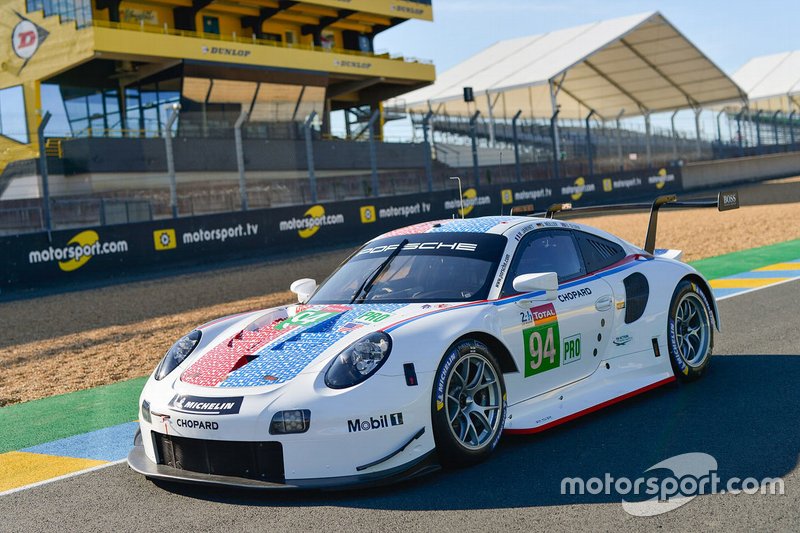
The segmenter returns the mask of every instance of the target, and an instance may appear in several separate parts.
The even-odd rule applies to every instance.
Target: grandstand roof
[[[624,109],[625,116],[690,107],[743,99],[745,93],[720,69],[657,11],[631,16],[592,23],[544,34],[500,41],[438,76],[435,84],[404,95],[408,108],[417,111],[427,111],[429,107],[436,112],[466,115],[477,109],[487,118],[491,98],[493,117],[511,117],[520,109],[526,117],[548,117],[552,114],[550,84],[556,88],[561,118],[582,118],[592,109],[603,118],[613,118]],[[473,87],[476,101],[469,105],[463,102],[463,86]]]
[[[750,59],[731,77],[747,92],[751,107],[758,109],[789,112],[793,108],[800,108],[800,51],[795,51],[757,57]]]

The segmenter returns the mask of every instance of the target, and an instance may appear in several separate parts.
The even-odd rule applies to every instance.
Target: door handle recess
[[[613,301],[612,297],[607,295],[600,298],[595,302],[595,306],[598,311],[606,311],[611,309]]]

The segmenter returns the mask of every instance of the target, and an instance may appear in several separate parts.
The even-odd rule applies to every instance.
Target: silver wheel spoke
[[[480,449],[486,446],[489,440],[495,433],[500,423],[501,397],[502,392],[498,375],[496,370],[485,357],[478,353],[471,353],[464,356],[450,372],[445,393],[446,413],[452,435],[466,447],[472,449]]]
[[[483,425],[487,432],[491,433],[493,429],[492,425],[486,415],[480,410],[475,410],[470,414],[474,414],[479,422]]]

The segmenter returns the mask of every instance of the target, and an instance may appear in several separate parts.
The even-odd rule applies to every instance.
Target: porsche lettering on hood
[[[265,314],[234,335],[224,338],[193,363],[181,376],[182,382],[209,387],[249,387],[281,384],[289,381],[302,372],[312,361],[337,342],[353,332],[353,341],[360,335],[377,326],[390,325],[393,318],[406,318],[426,311],[415,305],[401,304],[375,304],[343,305],[332,304],[328,305],[300,305],[279,309]]]

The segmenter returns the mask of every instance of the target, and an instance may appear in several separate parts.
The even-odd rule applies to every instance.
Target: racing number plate
[[[531,308],[531,317],[534,326],[523,330],[523,336],[525,356],[525,378],[559,367],[560,363],[560,338],[557,314],[552,303]]]

